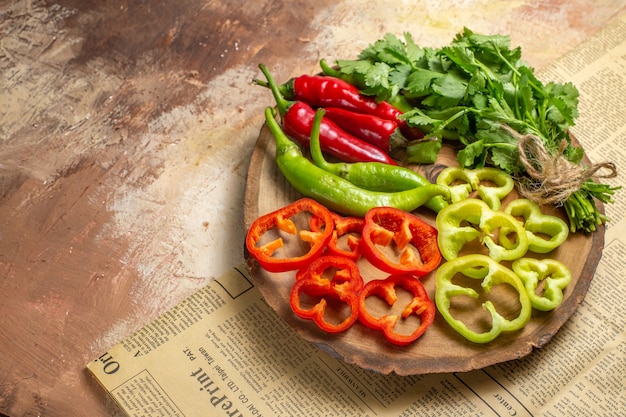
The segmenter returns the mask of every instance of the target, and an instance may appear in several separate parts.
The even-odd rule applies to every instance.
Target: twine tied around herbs
[[[522,135],[508,126],[502,126],[506,130],[518,140],[519,158],[532,181],[519,182],[519,191],[522,196],[534,201],[538,204],[562,205],[573,193],[579,190],[586,181],[596,178],[612,178],[617,176],[617,168],[613,162],[605,162],[595,163],[588,166],[573,163],[566,158],[563,153],[568,143],[564,138],[561,142],[557,152],[554,156],[546,149],[542,141],[538,136],[530,134]],[[601,175],[596,174],[603,169],[608,169],[608,173]]]

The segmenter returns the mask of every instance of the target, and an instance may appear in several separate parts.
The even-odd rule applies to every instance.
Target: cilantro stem
[[[478,110],[470,107],[466,107],[461,110],[442,122],[434,129],[433,134],[439,137],[442,131],[451,123],[460,117],[470,112],[479,113]]]
[[[507,67],[515,74],[519,77],[523,76],[519,71],[516,66],[509,62],[502,54],[500,50],[494,42],[491,42],[498,56]],[[536,85],[529,79],[528,83],[542,98],[546,98],[546,95],[542,87]]]

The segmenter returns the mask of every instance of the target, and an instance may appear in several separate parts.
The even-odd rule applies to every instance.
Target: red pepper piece
[[[412,275],[405,274],[403,275],[392,275],[383,280],[373,280],[368,282],[361,291],[359,306],[359,321],[369,328],[382,331],[386,339],[391,343],[402,346],[408,345],[418,339],[434,321],[436,308],[420,280]],[[386,301],[389,306],[393,306],[398,300],[396,287],[399,287],[412,294],[413,298],[403,309],[401,315],[387,314],[377,317],[371,314],[366,306],[366,299],[371,296],[376,296]],[[406,319],[412,314],[418,315],[421,323],[409,334],[402,334],[395,331],[399,318]]]
[[[368,211],[365,215],[361,241],[361,251],[363,255],[371,264],[380,269],[391,274],[401,274],[408,273],[418,276],[423,276],[435,269],[443,259],[437,243],[437,229],[411,213],[391,207],[376,207]],[[392,256],[399,250],[399,256]]]
[[[270,272],[282,272],[304,268],[315,259],[319,257],[332,237],[334,228],[332,214],[326,207],[310,198],[303,198],[282,208],[259,217],[253,222],[248,231],[246,239],[246,249],[259,263],[264,269]],[[315,231],[303,229],[299,233],[299,238],[311,245],[308,252],[299,256],[287,258],[273,256],[275,251],[284,246],[283,239],[279,237],[273,241],[260,245],[261,237],[267,232],[275,227],[284,232],[291,234],[296,234],[298,230],[291,218],[302,212],[307,212],[318,219],[322,225]]]
[[[372,144],[388,153],[398,148],[403,148],[407,146],[408,141],[401,133],[398,123],[392,120],[383,119],[376,116],[358,113],[335,107],[325,107],[325,116],[336,124],[342,129],[351,134]]]
[[[326,251],[330,254],[346,257],[355,261],[361,257],[360,244],[360,237],[363,228],[364,222],[363,218],[351,216],[342,216],[333,212],[334,228],[333,235],[328,244]],[[320,231],[323,226],[323,220],[313,217],[311,221],[310,227],[312,231]],[[339,248],[339,238],[347,234],[346,241],[348,249]],[[354,235],[359,235],[358,237]]]
[[[363,280],[355,262],[345,257],[329,255],[320,257],[313,261],[305,271],[300,270],[297,274],[300,279],[297,279],[290,293],[290,305],[295,314],[304,319],[313,320],[319,328],[327,332],[334,333],[345,331],[358,319],[359,311],[359,293],[363,287]],[[348,305],[350,312],[342,321],[336,324],[327,320],[326,311],[329,300],[338,300]],[[309,309],[301,307],[301,296],[304,294],[321,299]],[[331,278],[327,276],[332,273]]]
[[[323,118],[320,125],[320,144],[323,150],[343,161],[350,162],[370,162],[374,161],[397,165],[395,161],[383,150],[367,142],[348,133],[327,118]],[[276,101],[278,110],[281,116],[284,132],[305,147],[309,146],[313,123],[315,116],[315,110],[308,104],[302,101],[289,101],[284,98],[270,73],[262,63],[259,67],[266,77],[268,84]]]

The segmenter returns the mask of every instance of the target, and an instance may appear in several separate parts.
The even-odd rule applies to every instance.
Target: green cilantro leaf
[[[431,91],[431,86],[435,79],[443,76],[443,74],[426,69],[419,68],[411,72],[406,78],[405,93],[408,97],[415,98],[427,96]]]
[[[424,59],[425,55],[425,50],[414,42],[412,35],[409,33],[404,33],[406,48],[406,53],[407,61],[411,62],[415,68]]]
[[[468,168],[480,167],[484,166],[481,160],[481,156],[484,155],[484,147],[483,141],[479,140],[468,144],[463,148],[458,151],[457,155],[457,159],[460,165],[460,166]]]
[[[460,77],[455,72],[448,72],[448,73],[433,80],[431,87],[434,92],[444,97],[457,100],[461,100],[465,96],[467,89],[467,81]]]
[[[547,113],[547,118],[552,122],[560,126],[564,129],[574,125],[574,120],[578,115],[577,107],[579,94],[577,89],[571,83],[563,84],[558,84],[551,82],[544,87],[549,96],[549,101],[551,105]]]
[[[407,162],[419,164],[431,164],[435,162],[440,151],[442,144],[441,139],[429,137],[429,138],[420,140],[410,144],[406,149],[407,155]]]

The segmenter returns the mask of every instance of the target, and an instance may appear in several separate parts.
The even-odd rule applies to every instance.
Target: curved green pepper
[[[416,172],[406,167],[374,161],[360,162],[329,162],[324,158],[319,139],[319,135],[311,134],[310,149],[311,157],[315,165],[324,170],[347,180],[357,186],[372,191],[395,192],[408,190],[432,184],[429,180]],[[447,203],[442,196],[436,196],[424,205],[435,212],[439,212]],[[323,108],[317,111],[323,113]]]
[[[436,219],[436,225],[439,232],[438,237],[438,244],[444,258],[449,261],[457,257],[465,245],[471,241],[478,240],[487,247],[490,257],[497,262],[505,260],[514,260],[524,256],[528,248],[528,238],[525,230],[519,221],[509,214],[491,209],[483,200],[470,198],[449,205],[440,211]],[[501,241],[506,238],[504,246]]]
[[[499,264],[488,256],[478,254],[459,257],[440,266],[436,274],[436,289],[435,300],[438,310],[449,325],[456,331],[468,340],[477,343],[487,343],[493,340],[503,332],[515,331],[524,327],[531,318],[532,307],[529,297],[521,280],[513,271]],[[491,328],[485,332],[478,332],[471,329],[462,321],[454,317],[450,310],[453,296],[467,296],[478,299],[479,295],[474,289],[453,283],[453,279],[458,273],[473,279],[482,279],[481,286],[486,292],[490,292],[493,286],[499,284],[508,284],[517,291],[520,307],[519,312],[515,318],[510,320],[499,314],[491,300],[485,301],[482,305],[484,309],[488,311],[491,316]]]
[[[550,252],[559,246],[568,238],[569,230],[567,223],[559,217],[550,215],[544,215],[541,211],[537,203],[527,199],[518,199],[509,203],[503,211],[517,218],[522,218],[524,227],[528,238],[528,248],[531,252],[544,254]],[[505,236],[501,241],[506,246],[508,243]]]
[[[451,200],[453,203],[467,199],[472,191],[477,191],[478,197],[482,200],[487,203],[490,208],[494,210],[499,210],[501,206],[501,201],[514,189],[514,182],[510,175],[500,169],[489,167],[485,167],[471,170],[458,167],[447,167],[437,176],[437,184],[449,187],[451,194]],[[486,182],[492,182],[495,186],[486,185]]]
[[[535,309],[543,311],[548,311],[552,310],[561,304],[563,300],[563,290],[568,286],[571,281],[572,277],[571,273],[567,267],[559,261],[552,259],[521,258],[513,262],[512,269],[523,282],[532,305]],[[543,290],[541,295],[537,294],[537,288],[539,285],[539,281],[544,281]]]

